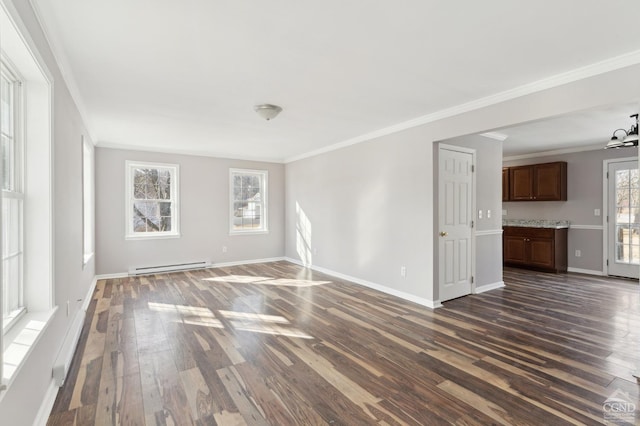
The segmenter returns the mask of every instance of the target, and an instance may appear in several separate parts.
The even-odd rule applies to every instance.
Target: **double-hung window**
[[[267,179],[268,175],[267,171],[259,170],[230,169],[230,234],[263,233],[268,232],[267,207]]]
[[[1,104],[0,108],[1,116],[1,136],[2,206],[2,300],[3,329],[7,330],[24,311],[23,294],[23,204],[24,200],[23,175],[22,101],[22,85],[15,73],[10,70],[3,64],[0,70],[1,91]]]
[[[130,239],[137,238],[172,237],[179,237],[178,178],[179,166],[174,164],[143,163],[126,161],[127,210],[126,217],[127,222],[126,237]]]

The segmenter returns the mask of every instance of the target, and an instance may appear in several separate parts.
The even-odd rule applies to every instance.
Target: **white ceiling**
[[[577,0],[521,2],[509,0],[463,1],[405,0],[401,2],[364,0],[307,2],[300,1],[138,0],[32,0],[68,83],[97,145],[281,161],[411,120],[640,49],[640,37],[634,36],[640,8],[638,0],[592,1]],[[613,106],[615,120],[590,113],[509,129],[505,150],[513,148],[513,155],[529,148],[530,129],[534,129],[535,143],[573,143],[605,137],[627,119],[628,107]],[[274,102],[285,109],[274,121],[265,122],[253,112],[254,104]],[[587,132],[579,139],[564,140],[576,128]],[[585,121],[595,124],[592,128],[579,124]],[[600,133],[591,135],[596,126]]]
[[[502,129],[494,130],[499,134],[507,137],[503,143],[503,156],[508,157],[560,150],[577,150],[590,148],[603,149],[615,130],[621,128],[629,130],[636,120],[629,115],[638,113],[640,104],[639,100],[628,103],[603,107],[596,109],[582,111],[568,115],[561,116]]]

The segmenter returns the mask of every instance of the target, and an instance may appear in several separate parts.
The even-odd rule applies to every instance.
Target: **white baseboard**
[[[36,417],[33,423],[33,426],[46,426],[49,417],[59,390],[59,387],[56,386],[54,380],[52,379],[48,387],[45,395],[36,415]]]
[[[82,311],[86,312],[90,304],[97,284],[98,278],[97,276],[94,276],[92,282],[83,302],[82,307]]]
[[[590,270],[585,269],[570,267],[568,267],[568,272],[578,273],[590,275],[602,276],[606,275],[602,272],[604,271]]]
[[[236,266],[251,264],[263,263],[281,261],[285,260],[285,257],[274,257],[272,258],[257,259],[229,262],[219,263],[215,263],[209,268],[216,268]]]
[[[128,273],[114,273],[112,274],[104,274],[96,275],[96,280],[116,279],[121,278],[125,278],[129,276]]]
[[[420,297],[401,291],[375,283],[351,276],[318,266],[310,265],[312,266],[306,265],[302,262],[296,259],[286,257],[284,260],[301,266],[308,267],[313,270],[345,280],[369,288],[407,300],[432,309],[443,307],[439,300],[432,300]]]
[[[478,294],[486,292],[492,290],[505,287],[504,281],[500,281],[494,283],[486,284],[482,286],[477,286],[475,289],[474,294]]]
[[[285,257],[274,257],[272,258],[254,259],[229,262],[218,263],[214,263],[210,266],[204,269],[227,267],[244,265],[249,264],[265,263],[270,262],[281,261],[285,260]],[[125,278],[129,277],[129,274],[125,272],[126,273],[122,273],[102,274],[96,276],[97,280]]]

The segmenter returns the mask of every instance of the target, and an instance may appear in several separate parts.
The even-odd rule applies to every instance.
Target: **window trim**
[[[83,270],[94,256],[95,252],[95,193],[95,186],[94,181],[95,177],[95,163],[93,146],[87,140],[84,135],[81,135],[81,157],[82,179],[82,220],[83,264]]]
[[[133,161],[127,160],[125,163],[125,184],[126,188],[125,217],[125,240],[132,240],[163,239],[172,238],[180,238],[179,195],[179,165],[175,164]],[[133,227],[133,217],[132,213],[133,207],[133,183],[132,176],[135,168],[150,168],[167,169],[171,170],[171,175],[172,179],[171,186],[171,206],[172,224],[171,231],[159,232],[134,232]]]
[[[268,208],[268,170],[247,169],[237,168],[229,168],[229,235],[246,235],[267,234],[269,233]],[[263,220],[259,229],[252,229],[242,230],[234,229],[234,186],[233,177],[236,175],[256,175],[260,177],[262,186],[261,188],[262,206],[261,216]]]
[[[0,188],[2,203],[4,199],[10,199],[19,200],[18,247],[17,252],[7,253],[2,252],[0,258],[3,262],[11,258],[19,257],[18,307],[8,312],[4,312],[4,305],[0,311],[3,316],[0,333],[6,334],[27,312],[24,293],[25,289],[25,274],[24,263],[25,253],[24,230],[25,214],[24,210],[25,192],[25,144],[24,131],[26,116],[26,112],[24,108],[23,78],[7,58],[3,57],[0,63],[0,72],[7,81],[11,84],[10,89],[12,93],[12,133],[11,138],[13,142],[12,165],[13,169],[12,178],[13,188],[5,190]],[[0,277],[0,282],[5,278],[3,273]],[[4,291],[1,282],[0,290]],[[3,304],[8,301],[2,300]]]
[[[55,166],[53,160],[53,139],[54,78],[14,5],[6,1],[0,8],[0,24],[3,30],[3,49],[0,60],[20,71],[20,78],[23,83],[23,116],[21,122],[24,131],[23,162],[29,164],[24,169],[23,191],[29,200],[29,207],[24,209],[23,225],[31,231],[23,235],[25,259],[29,259],[25,271],[23,287],[24,299],[29,311],[5,334],[0,332],[0,346],[5,348],[4,352],[0,351],[0,402],[7,393],[4,389],[11,388],[13,382],[20,375],[27,360],[38,345],[52,321],[57,310],[55,297],[54,250],[54,184]],[[2,356],[15,346],[20,348],[18,357],[11,359]],[[33,193],[39,197],[28,197]]]

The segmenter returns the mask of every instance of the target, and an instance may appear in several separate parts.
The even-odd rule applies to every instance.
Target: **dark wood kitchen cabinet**
[[[503,168],[502,171],[502,201],[509,201],[509,168]]]
[[[510,227],[503,227],[503,260],[505,265],[556,272],[567,272],[567,247],[567,228],[556,229],[550,228]]]
[[[567,162],[553,162],[548,163],[509,167],[508,188],[509,188],[508,201],[567,201]],[[505,179],[503,170],[503,201],[504,199],[504,185]]]

